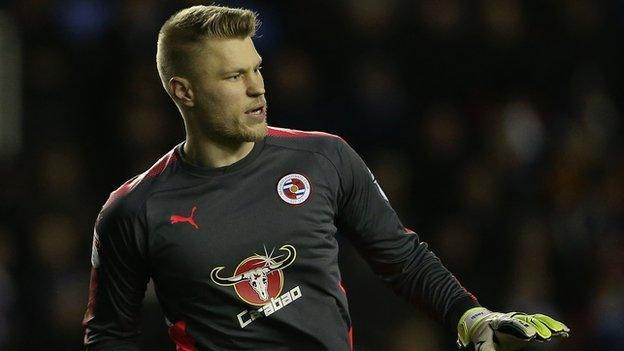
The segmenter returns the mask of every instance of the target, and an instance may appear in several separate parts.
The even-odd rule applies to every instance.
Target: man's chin
[[[267,124],[265,119],[265,121],[249,127],[245,128],[245,130],[241,132],[241,140],[247,142],[254,142],[259,141],[266,137],[268,132],[268,128]]]

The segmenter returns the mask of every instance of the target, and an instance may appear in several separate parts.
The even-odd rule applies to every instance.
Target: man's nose
[[[262,76],[258,74],[259,75],[254,75],[249,81],[248,87],[247,88],[247,92],[249,96],[254,96],[252,97],[263,95],[265,94],[265,91],[264,84]]]

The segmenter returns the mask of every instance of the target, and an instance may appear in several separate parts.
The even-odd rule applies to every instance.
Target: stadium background
[[[224,5],[249,7],[260,12],[263,23],[256,44],[263,58],[271,125],[334,132],[349,141],[370,165],[403,221],[421,235],[457,276],[488,307],[499,310],[543,311],[559,317],[574,329],[571,341],[539,350],[624,350],[624,152],[622,135],[624,1],[572,0],[421,0],[363,0],[317,1],[220,2]],[[93,221],[110,191],[144,169],[183,138],[181,118],[160,86],[154,62],[158,26],[176,9],[200,2],[143,0],[25,0],[4,2],[0,15],[0,210],[0,350],[80,350],[83,330],[80,324],[86,304]],[[357,350],[452,350],[454,336],[385,289],[346,242],[340,258],[350,302]],[[154,294],[150,292],[145,301],[143,346],[145,350],[172,350]]]

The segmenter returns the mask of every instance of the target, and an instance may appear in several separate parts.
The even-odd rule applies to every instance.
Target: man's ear
[[[168,83],[172,98],[177,102],[187,107],[194,107],[194,94],[190,83],[188,79],[174,76],[170,79]]]

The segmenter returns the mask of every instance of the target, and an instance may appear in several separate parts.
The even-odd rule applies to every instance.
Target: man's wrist
[[[470,336],[473,329],[478,322],[479,321],[492,312],[485,308],[480,306],[478,307],[474,307],[469,309],[462,314],[457,325],[457,329],[458,339],[464,348],[470,343]]]
[[[450,331],[455,332],[457,331],[457,327],[461,317],[467,311],[473,308],[477,307],[481,307],[477,300],[471,295],[465,296],[459,299],[452,304],[447,313],[445,318],[444,323]]]

